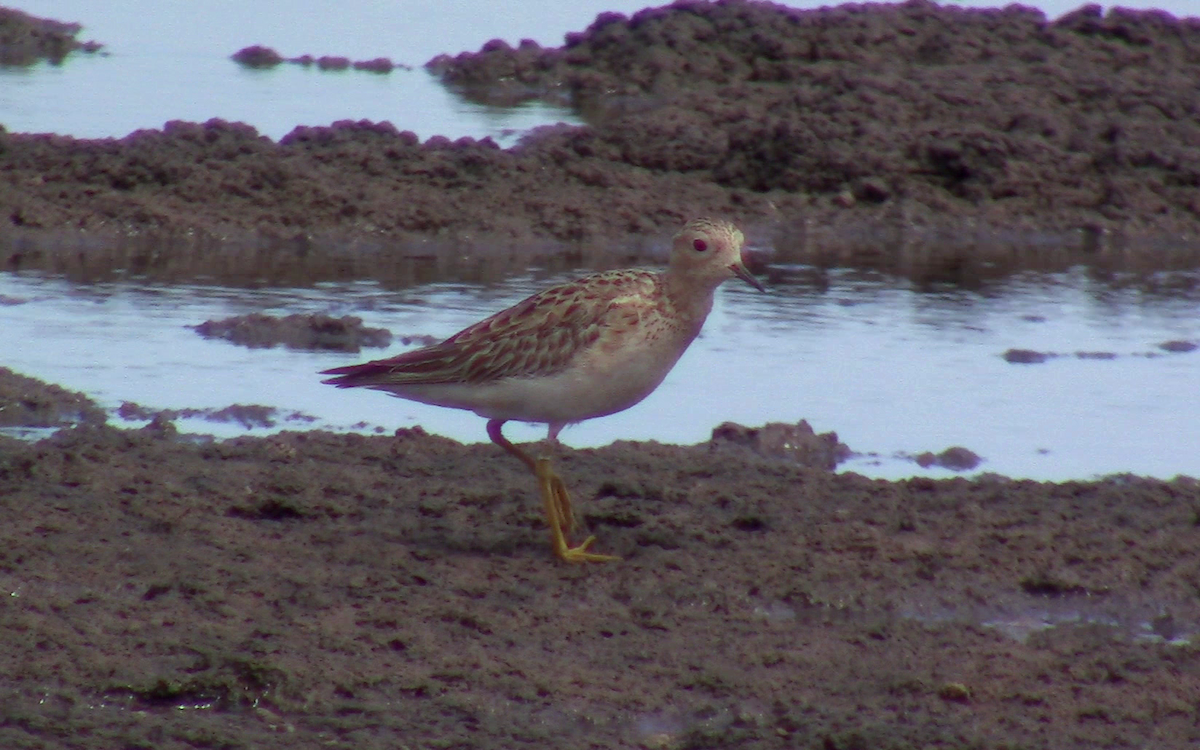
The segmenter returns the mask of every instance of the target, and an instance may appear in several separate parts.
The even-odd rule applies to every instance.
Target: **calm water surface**
[[[1083,269],[1061,274],[1026,274],[973,292],[955,288],[918,290],[905,280],[851,271],[823,272],[798,266],[776,270],[780,281],[764,296],[733,282],[724,286],[704,331],[661,387],[638,407],[564,430],[563,442],[581,448],[627,438],[689,444],[707,440],[714,426],[728,420],[750,425],[806,419],[820,432],[834,430],[859,456],[842,467],[874,476],[947,475],[944,469],[921,470],[907,455],[964,445],[986,459],[978,470],[1054,480],[1129,471],[1163,477],[1200,474],[1200,351],[1170,353],[1159,346],[1168,341],[1200,342],[1200,273],[1178,272],[1145,278],[1095,280]],[[310,416],[315,422],[280,422],[276,428],[393,429],[420,423],[426,430],[468,442],[485,440],[484,421],[471,413],[422,405],[367,391],[339,391],[319,383],[318,370],[404,351],[403,344],[354,355],[246,348],[203,339],[187,326],[249,312],[354,314],[395,334],[444,337],[564,276],[528,275],[485,287],[444,283],[391,292],[370,283],[264,290],[117,283],[74,285],[66,281],[0,273],[0,347],[6,367],[88,394],[112,410],[126,400],[155,408],[221,408],[234,404],[263,404]],[[241,426],[183,419],[183,430],[223,435],[239,434]],[[1002,355],[1011,348],[1057,354],[1041,364],[1011,364]],[[540,439],[544,428],[512,429],[514,439]]]
[[[1158,345],[1170,340],[1200,340],[1195,273],[1099,281],[1084,272],[1018,276],[979,290],[916,289],[907,280],[842,271],[826,275],[800,266],[777,269],[771,295],[728,284],[703,334],[659,390],[635,409],[566,430],[564,441],[575,446],[601,445],[620,438],[690,443],[704,440],[725,419],[748,424],[806,419],[819,431],[835,430],[860,456],[847,467],[883,478],[927,472],[900,455],[963,445],[986,458],[980,470],[1055,479],[1128,471],[1159,476],[1200,475],[1200,352],[1168,354]],[[299,125],[323,125],[341,119],[385,120],[422,136],[492,136],[505,145],[536,124],[575,120],[570,112],[541,105],[491,109],[464,102],[442,89],[420,66],[437,54],[477,49],[491,37],[559,45],[565,32],[583,30],[600,11],[634,12],[646,2],[528,0],[519,6],[475,0],[328,3],[303,0],[289,4],[220,0],[201,4],[68,0],[24,0],[15,6],[35,14],[85,24],[81,37],[105,43],[105,55],[72,57],[65,65],[0,70],[0,125],[11,131],[118,137],[174,119],[201,121],[214,117],[247,122],[276,139]],[[274,349],[250,350],[202,339],[186,326],[252,311],[352,313],[398,334],[447,335],[557,279],[536,272],[487,286],[440,283],[394,292],[369,283],[255,291],[208,286],[158,286],[135,282],[79,285],[60,280],[0,272],[0,365],[85,392],[111,409],[129,400],[154,408],[219,408],[234,404],[265,404],[316,418],[282,425],[389,430],[413,424],[464,440],[483,440],[483,420],[471,414],[414,404],[371,392],[338,391],[320,384],[316,371],[360,358]],[[245,71],[227,58],[238,49],[259,42],[288,55],[336,54],[362,60],[382,55],[414,67],[384,76],[360,72],[326,73],[286,65],[271,71]],[[1061,354],[1037,365],[1011,365],[1000,356],[1011,347]],[[1133,1],[1120,4],[1196,14],[1194,0]],[[183,429],[226,435],[241,431],[235,426],[186,419]],[[1035,2],[1052,17],[1079,5],[1068,0]],[[541,429],[512,430],[518,439],[540,438]],[[360,357],[387,356],[403,349],[400,345]],[[1077,357],[1077,352],[1114,354],[1108,359]],[[794,0],[796,8],[825,3]]]

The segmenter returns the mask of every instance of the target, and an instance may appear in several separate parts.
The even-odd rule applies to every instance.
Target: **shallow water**
[[[519,18],[503,5],[479,2],[407,2],[396,6],[371,2],[323,3],[309,0],[289,4],[284,14],[276,4],[256,2],[166,3],[149,8],[135,0],[120,0],[101,5],[75,0],[29,0],[17,6],[29,13],[84,24],[78,39],[104,43],[101,55],[75,55],[62,66],[42,64],[28,68],[0,69],[0,124],[16,132],[51,132],[86,137],[120,137],[140,128],[158,128],[171,119],[202,122],[214,117],[248,123],[276,140],[300,125],[326,125],[341,119],[388,121],[425,139],[434,135],[489,137],[510,144],[521,130],[549,122],[577,122],[566,110],[534,104],[516,108],[483,107],[459,100],[421,67],[436,54],[475,50],[492,37],[533,38],[547,45],[559,45],[565,32],[584,28],[603,9],[634,11],[642,5],[631,0],[564,4],[546,0],[525,4],[528,13]],[[386,75],[350,70],[331,73],[284,63],[271,70],[246,70],[228,58],[240,49],[254,44],[270,45],[285,57],[338,55],[361,61],[383,56],[412,69],[397,69]]]
[[[724,420],[750,425],[807,419],[817,432],[833,431],[859,455],[841,468],[879,477],[950,474],[946,469],[918,467],[909,456],[961,445],[985,458],[977,471],[1055,480],[1128,472],[1161,477],[1200,474],[1200,399],[1200,350],[1169,352],[1162,343],[1200,341],[1200,272],[1095,277],[1082,268],[1063,273],[1023,273],[975,289],[923,287],[890,276],[846,270],[824,271],[799,265],[772,268],[770,294],[760,294],[736,282],[725,285],[703,333],[660,388],[641,404],[625,412],[568,428],[561,437],[571,447],[599,446],[621,438],[687,444],[703,441]],[[187,326],[250,312],[354,314],[397,335],[445,336],[567,275],[529,274],[486,286],[440,282],[392,291],[371,283],[327,284],[307,289],[249,289],[122,282],[84,285],[27,274],[1,273],[0,346],[6,367],[88,394],[110,410],[129,400],[153,408],[221,408],[234,404],[261,404],[279,408],[277,429],[391,429],[419,424],[428,431],[466,441],[486,440],[483,419],[469,413],[416,404],[369,391],[339,391],[321,384],[318,370],[399,353],[403,344],[354,355],[248,348],[202,338]],[[190,419],[179,422],[183,430],[227,436],[244,432],[242,425]],[[1012,348],[1052,355],[1039,364],[1012,364],[1002,356]],[[510,427],[515,440],[540,439],[543,427]]]
[[[1200,409],[1194,396],[1200,352],[1167,353],[1159,344],[1200,339],[1195,272],[1093,279],[1086,271],[1019,275],[973,288],[919,286],[902,278],[792,266],[774,266],[770,296],[728,284],[704,333],[655,395],[628,412],[567,429],[563,440],[581,447],[623,438],[698,443],[725,419],[748,424],[806,419],[819,431],[833,430],[860,455],[845,467],[880,477],[948,473],[920,469],[904,455],[962,445],[986,458],[979,470],[1054,479],[1127,471],[1166,477],[1200,473]],[[602,0],[580,3],[526,2],[518,15],[502,4],[466,0],[385,5],[364,2],[291,4],[287,15],[266,3],[165,4],[151,12],[133,0],[98,5],[77,0],[29,0],[18,5],[27,12],[85,24],[80,37],[105,43],[104,55],[72,57],[65,65],[0,70],[0,123],[12,131],[47,131],[86,137],[117,136],[172,120],[243,120],[276,139],[298,125],[322,125],[341,119],[388,120],[421,136],[486,136],[511,144],[525,127],[574,119],[568,111],[540,105],[503,109],[473,105],[444,90],[420,66],[435,54],[474,50],[493,37],[558,45],[566,32],[583,30],[600,11],[632,12],[648,4],[642,0]],[[360,356],[245,349],[202,339],[186,326],[252,311],[352,313],[398,334],[446,335],[562,276],[534,273],[493,284],[429,283],[397,291],[366,283],[266,290],[127,282],[80,284],[28,275],[0,274],[0,364],[89,394],[111,409],[131,400],[153,408],[221,408],[234,404],[267,404],[281,409],[279,426],[384,429],[414,424],[464,440],[484,439],[482,420],[470,414],[389,399],[377,393],[334,390],[319,383],[318,369],[401,351],[369,351]],[[383,55],[414,67],[384,76],[361,72],[327,73],[285,65],[270,71],[245,71],[227,58],[239,48],[260,42],[285,54],[340,54],[359,60]],[[1057,355],[1040,364],[1010,364],[1001,356],[1012,347]],[[240,425],[185,419],[187,430],[225,435],[240,433]],[[1194,13],[1190,0],[1122,4]],[[1053,17],[1079,4],[1067,0],[1036,3]],[[519,439],[537,438],[541,429],[512,430]],[[795,0],[797,8],[823,3]]]

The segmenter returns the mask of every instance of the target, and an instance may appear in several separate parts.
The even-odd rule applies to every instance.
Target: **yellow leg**
[[[570,563],[603,562],[618,561],[620,557],[588,552],[587,548],[596,540],[595,536],[590,536],[581,544],[575,547],[570,547],[564,530],[566,526],[568,532],[574,530],[577,526],[571,510],[569,496],[564,483],[551,467],[549,458],[541,457],[536,460],[535,473],[537,477],[551,534],[554,552],[561,559]]]
[[[571,508],[569,494],[562,479],[552,470],[548,456],[534,459],[504,437],[502,433],[503,420],[494,419],[488,422],[487,429],[492,441],[521,461],[534,473],[537,479],[551,533],[554,552],[562,560],[573,563],[618,561],[620,557],[587,552],[587,548],[596,540],[594,536],[589,537],[580,545],[570,548],[567,536],[579,528]]]
[[[557,513],[557,519],[568,536],[579,529],[579,525],[572,512],[570,497],[564,482],[550,467],[550,457],[539,458],[535,474],[538,478],[540,488],[543,481],[543,474],[547,475],[547,481]]]

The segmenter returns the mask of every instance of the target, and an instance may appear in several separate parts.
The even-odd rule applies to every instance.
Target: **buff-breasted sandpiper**
[[[629,409],[654,391],[700,331],[712,307],[716,287],[735,276],[762,291],[763,287],[747,270],[742,259],[743,233],[727,221],[702,218],[688,222],[674,237],[666,271],[635,269],[603,272],[551,287],[467,328],[440,343],[385,359],[323,371],[333,377],[323,382],[342,387],[367,387],[423,403],[470,410],[488,419],[487,432],[491,440],[524,463],[536,475],[556,556],[568,562],[604,562],[620,558],[589,552],[594,536],[572,547],[568,536],[576,527],[567,490],[546,456],[535,459],[502,436],[502,425],[509,420],[547,424],[549,445],[553,446],[563,426]]]

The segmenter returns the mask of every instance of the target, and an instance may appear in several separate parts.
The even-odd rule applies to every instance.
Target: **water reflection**
[[[153,283],[205,283],[247,287],[280,286],[304,287],[319,283],[371,279],[392,290],[454,280],[487,285],[536,268],[550,273],[664,263],[671,232],[653,236],[566,243],[544,238],[485,235],[464,231],[439,235],[348,236],[343,232],[299,232],[289,238],[235,230],[219,236],[196,232],[166,232],[157,230],[97,232],[58,231],[0,226],[0,271],[36,271],[88,283],[134,278]],[[1200,239],[1162,237],[1110,238],[1102,251],[1091,248],[1082,232],[983,232],[954,237],[926,228],[873,225],[812,229],[801,216],[781,216],[769,222],[744,225],[749,268],[774,287],[828,290],[831,273],[838,273],[841,285],[874,284],[896,277],[905,278],[911,291],[939,295],[1005,293],[1006,285],[1025,272],[1034,272],[1040,283],[1055,283],[1047,274],[1083,268],[1100,293],[1118,292],[1132,287],[1149,296],[1196,299],[1198,281],[1185,271],[1200,268]]]
[[[700,443],[724,420],[750,425],[807,419],[818,432],[833,431],[859,455],[842,468],[877,476],[948,475],[947,469],[917,467],[910,456],[962,446],[984,457],[979,470],[1051,480],[1127,471],[1164,477],[1200,473],[1200,403],[1194,392],[1200,377],[1200,352],[1162,344],[1200,342],[1200,275],[1195,271],[1115,273],[1080,267],[1057,273],[1023,272],[981,281],[973,288],[917,282],[870,270],[820,268],[806,263],[770,266],[771,295],[723,288],[703,334],[656,393],[632,410],[570,428],[562,436],[570,446],[593,446],[621,439]],[[418,423],[428,430],[468,441],[483,440],[483,420],[471,414],[390,399],[378,393],[337,392],[319,384],[318,369],[403,351],[403,345],[351,355],[242,348],[201,338],[187,326],[251,312],[353,314],[398,336],[446,336],[554,281],[577,275],[552,267],[498,279],[495,271],[509,261],[447,255],[438,259],[408,258],[396,266],[410,269],[403,285],[330,280],[305,287],[240,287],[122,281],[82,284],[25,273],[0,273],[0,348],[8,368],[87,393],[112,411],[128,400],[152,408],[220,410],[233,404],[258,404],[315,417],[317,427],[389,430]],[[240,425],[181,420],[182,429],[224,435],[243,432]],[[1015,364],[1003,355],[1013,349],[1045,354],[1038,364]],[[430,281],[463,268],[473,281]],[[540,439],[541,429],[514,430],[514,439]]]

